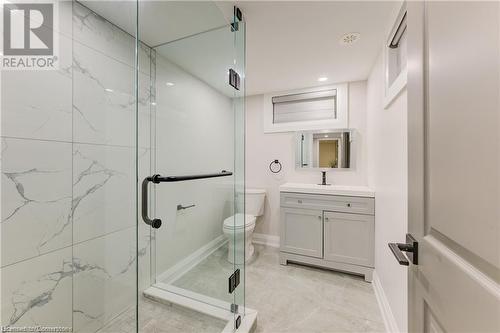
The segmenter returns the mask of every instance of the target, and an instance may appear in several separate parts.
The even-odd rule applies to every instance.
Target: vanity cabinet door
[[[298,209],[281,207],[281,251],[296,254],[319,258],[323,258],[323,212],[320,210]]]
[[[324,211],[324,259],[337,262],[373,267],[374,261],[374,216],[370,215],[328,212]]]

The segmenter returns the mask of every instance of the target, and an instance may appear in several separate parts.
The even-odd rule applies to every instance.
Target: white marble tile
[[[72,301],[72,281],[71,248],[65,248],[22,262],[1,268],[1,318],[3,326],[57,326],[72,327],[72,315],[71,311]]]
[[[75,43],[73,61],[74,67],[73,92],[74,90],[73,111],[74,118],[73,122],[74,140],[78,142],[107,144],[133,146],[134,142],[135,119],[134,114],[135,105],[134,88],[134,73],[133,69],[113,59],[84,46]]]
[[[136,128],[134,70],[130,67],[81,44],[75,44],[73,54],[73,132],[74,142],[95,143],[113,145],[136,146],[135,136]],[[140,146],[149,145],[149,134],[150,80],[149,76],[141,74],[139,78],[139,124]]]
[[[73,220],[74,242],[77,243],[115,231],[127,228],[135,225],[135,152],[135,148],[85,144],[75,144],[73,149]]]
[[[153,113],[155,108],[154,101],[154,96],[152,92],[154,86],[149,76],[140,73],[138,83],[138,94],[139,98],[138,109],[138,116],[137,141],[138,147],[145,148],[149,148],[152,146],[151,141],[153,139],[154,132],[152,132],[152,124],[155,120]],[[134,130],[134,136],[135,134],[135,128]]]
[[[128,33],[121,29],[87,8],[75,2],[73,10],[73,33],[74,39],[77,43],[81,43],[123,63],[133,68],[135,63],[135,49],[136,39],[135,32]],[[150,48],[140,42],[139,55],[139,67],[142,73],[149,74],[149,58]],[[135,22],[137,14],[135,10],[129,11],[122,10],[121,14],[127,16],[130,22]]]
[[[135,188],[135,148],[80,144],[75,146],[74,164],[75,170],[75,204],[82,198],[74,213],[75,242],[106,233],[106,235],[85,241],[74,246],[75,267],[96,267],[93,271],[86,270],[80,275],[75,273],[74,292],[74,310],[75,331],[94,331],[135,303],[136,286],[136,251],[139,255],[139,283],[144,288],[150,284],[150,263],[149,259],[150,243],[150,229],[139,219],[139,248],[136,250]],[[149,175],[149,150],[141,149],[139,153],[139,178]],[[129,228],[122,229],[125,225]]]
[[[2,286],[2,324],[71,326],[73,317],[76,331],[94,331],[135,302],[136,254],[135,149],[136,114],[134,75],[135,39],[74,1],[61,1],[60,15],[65,21],[60,26],[60,70],[44,72],[2,72],[2,135],[55,141],[37,141],[6,138],[2,140]],[[151,103],[150,92],[150,49],[141,43],[139,51],[139,146],[150,146]],[[142,224],[139,229],[139,282],[143,289],[150,284],[150,228]],[[149,150],[140,148],[139,177],[149,176]],[[72,268],[75,282],[72,294]],[[72,236],[77,244],[71,248]],[[75,306],[72,314],[72,300]]]
[[[59,24],[57,28],[57,31],[59,34],[69,38],[72,37],[73,26],[73,0],[54,0],[54,3],[57,3],[57,7],[59,20]],[[61,46],[58,47],[61,48]]]
[[[75,273],[73,283],[73,319],[75,332],[85,332],[94,331],[134,304],[136,295],[136,264],[135,227],[132,227],[75,245],[73,251]]]
[[[79,4],[75,2],[73,32],[75,41],[73,55],[73,69],[74,73],[73,84],[73,109],[74,141],[79,142],[131,146],[135,146],[136,119],[135,74],[135,38]],[[139,98],[138,102],[139,110],[138,126],[139,142],[140,147],[148,147],[150,142],[150,65],[150,48],[142,44],[139,50],[139,66],[141,71],[138,84]]]
[[[153,71],[151,67],[152,49],[147,45],[142,42],[139,42],[139,57],[138,61],[139,67],[139,71],[144,74],[149,76]]]
[[[154,232],[151,232],[151,228],[144,223],[139,216],[138,224],[139,222],[138,235],[138,284],[139,292],[143,291],[149,287],[154,283],[154,273],[152,273],[152,265],[155,265],[151,261],[151,241],[154,236]]]
[[[139,200],[138,205],[139,209],[137,210],[138,236],[138,250],[139,256],[138,269],[139,291],[141,292],[153,284],[152,278],[154,277],[153,268],[154,265],[151,261],[151,243],[154,236],[154,232],[150,226],[145,224],[141,215],[141,209],[140,207],[141,203]],[[139,181],[137,185],[138,197],[141,200],[142,189],[141,184],[143,179],[153,174],[153,172],[150,167],[152,163],[151,158],[152,158],[150,149],[139,149],[139,161],[138,165]],[[149,186],[149,197],[152,198],[151,192],[153,187]],[[151,206],[152,208],[153,203],[151,199],[149,211],[152,211]]]
[[[135,50],[134,48],[135,38],[121,30],[100,16],[80,4],[75,3],[73,7],[73,35],[76,42],[84,44],[114,58],[133,67]],[[126,13],[122,10],[122,14],[127,14],[132,23],[135,18],[135,13]]]
[[[3,138],[2,147],[1,219],[1,228],[2,266],[42,254],[60,248],[71,245],[72,234],[71,223],[72,168],[71,155],[71,144],[58,142]]]
[[[1,83],[1,116],[2,136],[67,141],[71,141],[72,91],[71,87],[72,81],[71,73],[72,61],[72,6],[71,1],[58,1],[59,23],[58,29],[55,33],[57,62],[58,68],[54,70],[22,70],[16,71],[2,70]]]
[[[59,54],[61,67],[57,70],[34,70],[2,71],[1,86],[2,99],[1,104],[2,111],[1,116],[2,136],[68,141],[72,139],[71,127],[72,105],[72,79],[71,75],[72,57],[71,39],[60,37],[60,49]]]

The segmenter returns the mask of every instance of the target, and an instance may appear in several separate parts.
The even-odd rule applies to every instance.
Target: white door
[[[472,2],[408,2],[408,73],[409,231],[418,241],[418,264],[409,264],[409,330],[415,332],[500,332],[500,135],[500,69],[500,25],[500,2]]]

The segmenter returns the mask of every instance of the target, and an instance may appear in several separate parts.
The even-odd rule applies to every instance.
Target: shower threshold
[[[227,322],[222,332],[223,333],[237,332],[240,333],[249,333],[253,331],[256,325],[257,319],[257,311],[249,308],[239,307],[237,312],[241,317],[241,323],[238,329],[234,331],[236,314],[230,311],[231,305],[230,303],[194,292],[168,284],[159,282],[155,284],[147,289],[143,291],[144,296],[157,302],[171,304],[189,309]]]

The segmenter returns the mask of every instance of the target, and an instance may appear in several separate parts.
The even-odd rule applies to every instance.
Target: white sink
[[[375,192],[368,187],[364,186],[356,186],[334,185],[305,184],[301,183],[286,183],[280,186],[280,192],[307,193],[316,194],[339,195],[347,196],[368,197],[375,197]]]

